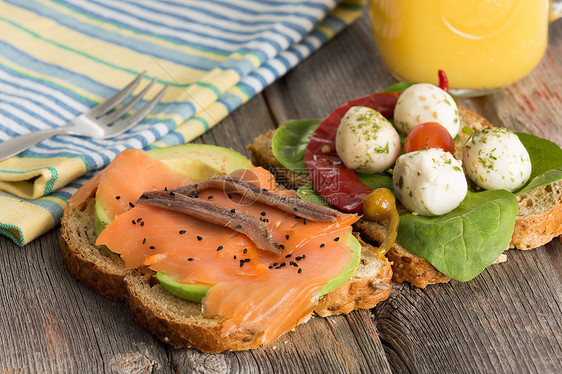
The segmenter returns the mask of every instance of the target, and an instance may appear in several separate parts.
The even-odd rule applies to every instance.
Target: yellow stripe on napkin
[[[51,158],[24,158],[14,157],[0,162],[0,189],[26,199],[36,199],[52,192],[66,185],[82,175],[86,172],[86,165],[84,161],[78,158],[59,157]]]

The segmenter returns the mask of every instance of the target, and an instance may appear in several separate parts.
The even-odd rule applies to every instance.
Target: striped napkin
[[[147,96],[148,100],[167,83],[169,88],[161,103],[137,127],[114,139],[98,140],[69,136],[58,136],[42,142],[17,156],[0,162],[0,232],[22,246],[53,228],[59,223],[68,198],[84,183],[125,148],[150,148],[186,143],[201,135],[313,52],[361,15],[366,0],[317,0],[304,1],[252,0],[147,0],[125,1],[99,0],[7,0],[0,3],[0,142],[31,131],[60,126],[109,97],[141,72],[147,70],[142,86],[153,78],[159,79]]]

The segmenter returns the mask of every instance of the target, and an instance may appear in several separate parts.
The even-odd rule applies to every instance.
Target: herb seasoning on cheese
[[[463,162],[469,178],[480,187],[484,189],[505,189],[511,191],[515,191],[521,188],[526,183],[530,176],[532,168],[528,152],[515,134],[504,128],[487,128],[473,133],[466,143],[463,155]]]
[[[353,169],[365,173],[379,173],[391,167],[398,156],[400,152],[400,139],[397,132],[389,121],[377,111],[366,107],[357,106],[349,109],[343,117],[337,131],[336,138],[336,152],[347,168]]]

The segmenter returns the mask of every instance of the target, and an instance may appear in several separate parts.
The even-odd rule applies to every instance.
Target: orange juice
[[[371,0],[370,14],[375,40],[384,62],[392,74],[405,81],[438,83],[437,70],[442,69],[448,74],[450,87],[456,89],[485,90],[506,86],[526,76],[539,62],[546,49],[549,17],[549,0]]]

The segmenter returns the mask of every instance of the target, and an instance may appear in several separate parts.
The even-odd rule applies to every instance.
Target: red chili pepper
[[[449,89],[448,80],[446,73],[442,70],[438,70],[439,83],[439,87],[446,92],[448,92]]]
[[[336,208],[346,212],[363,213],[362,199],[373,190],[361,182],[353,170],[347,168],[338,156],[336,151],[335,142],[336,133],[344,114],[353,106],[363,106],[371,108],[379,112],[387,118],[391,118],[400,93],[376,93],[352,100],[336,109],[322,121],[317,130],[313,133],[305,151],[305,163],[311,177],[312,183],[316,191],[330,204]]]

